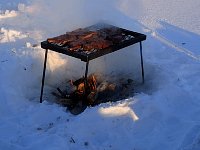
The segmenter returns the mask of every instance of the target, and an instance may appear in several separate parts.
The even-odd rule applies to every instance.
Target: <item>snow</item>
[[[200,128],[200,96],[199,92],[200,88],[200,43],[199,12],[200,1],[196,0],[191,1],[183,0],[172,1],[166,0],[122,0],[99,1],[95,0],[80,1],[66,0],[51,1],[39,0],[0,0],[0,123],[0,149],[4,150],[41,149],[57,150],[68,149],[104,149],[119,150],[123,149],[148,150],[200,150]],[[53,98],[50,93],[61,83],[70,78],[76,78],[82,76],[84,72],[84,64],[78,60],[52,52],[49,53],[47,66],[44,101],[41,105],[39,100],[44,54],[44,50],[40,48],[40,42],[50,37],[81,27],[102,21],[146,34],[148,39],[143,43],[143,49],[145,65],[145,84],[140,84],[141,80],[139,62],[138,45],[131,46],[123,50],[98,59],[91,62],[90,72],[100,72],[114,77],[129,76],[133,76],[137,83],[134,96],[117,102],[110,102],[87,108],[81,115],[73,116],[64,108],[52,102]],[[117,61],[123,58],[123,62]]]

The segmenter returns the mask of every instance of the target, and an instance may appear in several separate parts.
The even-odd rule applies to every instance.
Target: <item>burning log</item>
[[[85,85],[85,81],[84,78],[81,78],[73,82],[73,81],[68,82],[68,90],[66,93],[68,94],[66,94],[58,88],[57,89],[60,94],[60,99],[59,97],[58,103],[63,105],[64,106],[68,107],[68,109],[72,114],[76,115],[80,113],[85,110],[85,109],[88,105],[92,105],[94,104],[97,97],[96,94],[97,84],[96,79],[94,75],[90,75],[87,79],[87,85]]]

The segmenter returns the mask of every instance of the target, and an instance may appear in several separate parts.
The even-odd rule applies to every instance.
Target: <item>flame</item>
[[[87,85],[88,83],[87,87],[90,92],[97,90],[96,89],[97,83],[96,79],[94,75],[90,75],[87,80]],[[84,82],[80,82],[82,83],[78,84],[77,88],[77,92],[80,94],[83,94],[85,90],[85,83]]]

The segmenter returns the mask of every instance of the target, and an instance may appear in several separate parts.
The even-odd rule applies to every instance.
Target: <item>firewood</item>
[[[87,96],[87,100],[89,105],[94,105],[96,100],[97,100],[98,94],[96,90],[95,91],[91,91],[89,95]]]
[[[111,84],[108,85],[107,89],[111,91],[115,91],[116,89],[116,84],[111,83]]]
[[[73,105],[73,100],[71,99],[65,98],[61,98],[63,99],[59,99],[58,102],[60,104],[67,106]]]
[[[87,105],[82,102],[84,101],[79,101],[76,105],[76,106],[71,109],[68,110],[74,115],[77,115],[83,112],[87,107]]]
[[[57,88],[58,91],[61,95],[61,97],[65,98],[66,96],[63,91],[60,90],[60,88]]]

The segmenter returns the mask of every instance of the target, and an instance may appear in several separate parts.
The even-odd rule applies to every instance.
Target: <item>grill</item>
[[[48,40],[41,42],[41,48],[45,49],[45,57],[43,71],[42,82],[40,99],[40,103],[42,103],[43,90],[44,86],[45,76],[46,64],[47,60],[48,50],[50,50],[70,56],[77,58],[84,62],[86,62],[85,77],[85,85],[87,85],[87,77],[88,71],[89,61],[99,57],[116,51],[131,45],[138,43],[140,43],[140,53],[141,59],[142,79],[143,84],[144,82],[144,71],[143,66],[142,45],[142,41],[146,40],[146,35],[140,33],[117,27],[112,25],[104,24],[97,24],[93,25],[83,29],[83,31],[92,32],[99,32],[103,30],[104,31],[108,29],[113,29],[110,33],[115,36],[115,37],[111,37],[111,39],[107,38],[109,35],[109,33],[103,32],[101,32],[102,35],[98,34],[97,33],[97,37],[103,35],[107,42],[108,41],[113,43],[103,47],[92,48],[89,50],[85,50],[84,47],[87,43],[84,43],[74,50],[71,50],[70,43],[60,44],[59,42],[55,43],[51,42]],[[120,41],[115,38],[118,37],[119,37],[120,34]],[[60,36],[53,38],[55,39],[60,37]],[[72,42],[76,41],[76,39],[73,41]],[[116,33],[119,32],[120,30],[120,33]],[[95,41],[98,42],[98,41],[99,40]],[[65,36],[67,35],[66,33]]]

